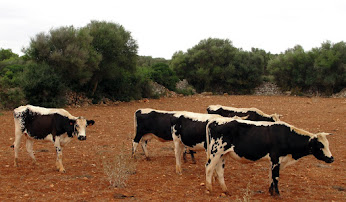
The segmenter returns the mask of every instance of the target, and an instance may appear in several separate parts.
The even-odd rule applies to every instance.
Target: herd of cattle
[[[138,109],[135,113],[135,127],[136,131],[132,146],[132,156],[134,157],[138,145],[140,142],[145,155],[149,159],[147,144],[150,139],[154,138],[164,141],[173,141],[176,161],[176,170],[177,174],[182,174],[181,159],[186,148],[190,150],[193,158],[193,150],[206,150],[206,188],[209,193],[212,189],[212,180],[214,175],[217,179],[224,193],[228,193],[224,178],[225,155],[228,154],[231,158],[245,163],[260,160],[268,160],[272,164],[269,175],[270,183],[269,191],[271,195],[279,195],[278,183],[280,170],[295,162],[300,158],[311,154],[320,160],[331,164],[334,160],[330,151],[327,137],[328,133],[320,133],[314,134],[295,127],[280,120],[278,114],[268,115],[255,108],[236,108],[217,105],[210,105],[207,110],[207,114],[182,111],[166,111],[151,109]],[[18,153],[21,137],[26,135],[26,148],[31,158],[36,162],[33,150],[33,139],[45,139],[53,142],[57,153],[56,167],[61,172],[65,172],[62,162],[62,149],[75,135],[80,140],[86,140],[86,127],[95,123],[95,121],[73,116],[64,109],[51,109],[28,105],[19,107],[14,110],[15,135],[14,148],[15,157],[14,164],[18,167]]]

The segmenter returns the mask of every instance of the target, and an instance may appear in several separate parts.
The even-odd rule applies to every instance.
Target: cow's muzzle
[[[79,135],[78,140],[82,140],[80,141],[85,140],[86,140],[86,136],[80,136]]]
[[[334,162],[334,159],[332,155],[329,159],[328,157],[325,162],[327,163],[331,163]]]

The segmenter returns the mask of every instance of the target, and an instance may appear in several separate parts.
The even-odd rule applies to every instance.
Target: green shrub
[[[175,90],[175,86],[179,79],[176,75],[174,71],[171,69],[170,69],[168,65],[163,63],[158,63],[152,66],[152,68],[151,79],[156,82],[162,85],[168,89],[173,91]]]
[[[23,73],[21,85],[28,103],[45,107],[60,107],[64,105],[66,101],[64,95],[65,97],[65,93],[66,87],[64,81],[59,75],[57,75],[51,67],[45,64],[34,64],[34,63],[27,66]]]
[[[9,88],[1,90],[0,88],[0,103],[3,108],[12,109],[13,109],[21,105],[23,105],[26,103],[25,98],[25,96],[21,88],[15,87],[17,88]]]

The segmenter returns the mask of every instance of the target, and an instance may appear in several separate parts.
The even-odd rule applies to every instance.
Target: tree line
[[[90,98],[96,103],[104,97],[114,100],[128,101],[142,98],[158,97],[152,91],[150,85],[154,81],[173,91],[178,91],[175,86],[179,79],[186,79],[198,92],[209,91],[216,93],[245,94],[252,93],[254,89],[264,81],[274,82],[283,90],[289,90],[298,95],[307,92],[318,92],[328,96],[345,88],[346,78],[346,45],[344,41],[333,44],[329,41],[323,42],[320,47],[307,51],[298,45],[280,54],[272,54],[261,49],[253,48],[249,52],[235,47],[229,39],[210,38],[202,40],[196,45],[185,52],[181,51],[174,53],[171,60],[137,55],[138,44],[124,27],[116,23],[103,21],[92,21],[84,27],[80,28],[69,26],[53,29],[46,33],[40,33],[31,39],[29,47],[23,49],[24,55],[20,57],[9,49],[0,49],[0,107],[11,108],[27,103],[48,107],[59,107],[64,105],[66,101],[66,92],[70,91],[84,94]]]

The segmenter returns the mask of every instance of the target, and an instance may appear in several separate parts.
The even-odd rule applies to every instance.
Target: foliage
[[[181,79],[186,78],[190,84],[194,86],[197,91],[210,91],[219,93],[232,91],[230,92],[242,93],[249,92],[254,88],[261,83],[261,75],[262,75],[268,59],[263,56],[264,52],[254,48],[251,53],[235,48],[229,40],[216,39],[208,38],[210,39],[203,40],[198,44],[184,53],[180,51],[175,53],[172,58],[171,65]]]
[[[14,88],[6,88],[2,89],[0,86],[0,107],[11,109],[15,108],[26,103],[25,98],[25,96],[21,88],[16,87]]]
[[[102,59],[97,69],[92,76],[90,84],[92,87],[92,94],[95,94],[97,88],[109,88],[118,89],[121,91],[128,91],[127,87],[123,84],[129,79],[132,80],[127,75],[125,79],[120,76],[125,75],[134,74],[136,67],[138,45],[129,32],[125,30],[123,26],[115,23],[92,21],[85,28],[93,38],[92,45],[102,57]],[[118,99],[122,99],[114,95],[112,96]]]
[[[25,62],[21,59],[16,56],[15,57],[11,57],[2,61],[0,61],[0,105],[5,108],[14,108],[19,106],[25,103],[25,96],[21,88],[20,87],[21,82],[20,77],[25,67]]]
[[[11,49],[6,49],[0,48],[0,61],[2,61],[12,58],[18,58],[18,55],[14,53],[13,53]]]
[[[62,80],[61,76],[56,73],[49,65],[45,64],[38,64],[34,63],[28,65],[23,72],[22,81],[20,85],[24,92],[26,98],[29,103],[33,105],[38,105],[44,107],[59,107],[65,105],[65,98],[64,98],[66,87],[61,81]]]
[[[71,88],[77,90],[79,89],[90,80],[94,73],[98,69],[98,65],[101,60],[101,56],[94,48],[91,43],[93,39],[87,29],[77,29],[72,26],[67,27],[62,27],[50,30],[49,34],[41,33],[37,34],[35,38],[31,39],[30,46],[24,50],[24,51],[28,57],[38,63],[45,63],[64,79],[63,82]]]
[[[119,71],[117,76],[112,78],[113,79],[104,79],[100,82],[99,87],[99,91],[97,91],[106,97],[107,97],[113,100],[116,100],[127,101],[140,99],[142,94],[142,86],[140,85],[145,85],[139,81],[141,81],[136,74],[129,73],[128,71],[122,70],[120,73]]]
[[[176,75],[174,71],[171,69],[170,69],[168,65],[163,63],[158,63],[152,66],[152,68],[151,79],[156,82],[164,86],[170,90],[175,90],[175,86],[179,79]]]
[[[290,90],[295,94],[300,94],[309,90],[320,92],[329,95],[333,93],[338,92],[344,88],[346,83],[346,45],[343,41],[336,44],[332,44],[329,42],[324,42],[320,48],[315,48],[310,51],[305,52],[302,47],[298,45],[291,49],[286,50],[285,53],[279,55],[268,63],[268,68],[274,77],[276,83],[284,90]]]
[[[140,67],[150,67],[158,63],[163,63],[169,65],[170,61],[163,58],[153,58],[150,56],[138,56],[137,62],[137,66]]]

